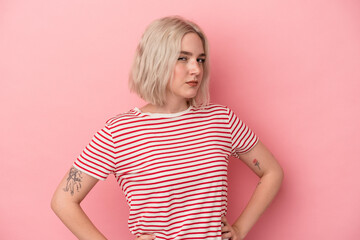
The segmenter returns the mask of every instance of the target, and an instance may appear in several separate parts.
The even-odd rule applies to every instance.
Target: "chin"
[[[197,95],[198,91],[198,89],[190,91],[187,93],[186,92],[187,98],[193,98]]]
[[[184,98],[189,99],[195,98],[197,94],[188,94],[184,96]]]

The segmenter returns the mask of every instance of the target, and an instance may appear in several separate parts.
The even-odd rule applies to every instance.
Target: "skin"
[[[242,160],[259,178],[259,183],[246,207],[237,219],[232,225],[227,221],[226,216],[222,218],[223,225],[222,230],[222,238],[225,239],[239,240],[244,239],[247,234],[271,202],[276,195],[281,185],[283,177],[283,171],[275,158],[260,140],[250,152],[236,156]],[[184,36],[182,40],[181,51],[189,54],[181,54],[175,67],[173,85],[168,85],[168,94],[167,105],[163,107],[154,106],[149,104],[140,109],[145,112],[159,112],[168,113],[185,110],[187,108],[186,99],[196,96],[198,85],[194,88],[188,88],[185,83],[191,79],[196,79],[201,82],[203,74],[203,67],[199,60],[204,52],[201,40],[195,33],[189,33]],[[143,235],[136,238],[138,240],[156,239],[154,235]]]
[[[269,150],[259,141],[253,149],[246,153],[237,156],[259,177],[259,182],[253,194],[244,210],[232,225],[228,221],[226,217],[222,217],[223,226],[222,229],[222,239],[241,240],[245,238],[245,237],[269,205],[276,195],[281,185],[283,178],[283,170]],[[138,240],[154,239],[153,235],[144,235],[136,239]]]
[[[105,236],[96,228],[82,209],[80,205],[81,202],[95,185],[99,180],[82,172],[81,174],[81,178],[77,178],[73,184],[82,186],[72,192],[66,190],[66,189],[70,182],[74,180],[70,178],[74,173],[78,174],[81,172],[73,167],[65,174],[54,194],[51,202],[51,206],[53,210],[56,214],[62,221],[78,239],[101,240],[106,240]]]
[[[223,233],[222,238],[231,238],[233,240],[244,239],[245,237],[256,222],[269,205],[276,195],[281,185],[283,178],[283,170],[269,150],[267,149],[263,143],[259,141],[253,149],[246,153],[238,156],[259,178],[258,184],[253,194],[244,210],[232,225],[230,225],[225,217],[223,218],[224,226],[222,230]]]
[[[274,157],[266,147],[259,141],[253,149],[246,153],[237,155],[259,178],[259,183],[247,205],[235,222],[231,225],[224,216],[222,219],[223,225],[222,230],[222,239],[240,240],[244,238],[259,218],[269,205],[279,190],[283,177],[283,173],[282,169]],[[183,37],[179,57],[174,70],[174,79],[170,81],[167,87],[167,103],[163,106],[156,106],[149,103],[140,109],[144,112],[163,113],[172,113],[182,111],[188,108],[187,99],[195,97],[202,80],[203,74],[203,63],[205,60],[203,45],[199,37],[194,33],[188,33]],[[65,175],[61,181],[54,194],[51,203],[52,209],[63,222],[73,233],[78,239],[95,240],[103,240],[107,238],[98,230],[81,208],[80,203],[97,183],[97,179],[78,170],[72,167]],[[146,235],[136,236],[136,240],[146,240],[155,239],[155,235]]]
[[[145,112],[162,113],[174,113],[188,109],[187,100],[196,96],[203,77],[203,71],[204,67],[203,64],[206,59],[202,42],[198,35],[194,33],[188,33],[183,37],[181,45],[181,50],[179,54],[179,57],[174,69],[174,78],[168,83],[166,93],[166,104],[163,106],[159,106],[148,104],[141,108],[141,111]],[[198,83],[195,85],[189,85],[190,82],[194,82],[194,80]]]

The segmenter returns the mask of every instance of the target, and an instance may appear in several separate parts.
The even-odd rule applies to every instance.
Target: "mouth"
[[[192,87],[194,87],[198,85],[200,83],[198,81],[192,80],[193,81],[189,81],[185,83]]]

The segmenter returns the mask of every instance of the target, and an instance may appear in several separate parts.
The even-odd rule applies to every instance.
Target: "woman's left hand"
[[[240,240],[242,240],[242,238],[240,238],[240,233],[238,229],[229,224],[225,216],[223,216],[221,220],[223,224],[222,225],[222,230],[221,228],[222,235],[222,239]]]

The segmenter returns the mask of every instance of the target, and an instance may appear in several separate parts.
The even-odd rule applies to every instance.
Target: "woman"
[[[96,228],[80,207],[80,203],[99,180],[104,180],[110,173],[114,174],[126,197],[130,210],[128,225],[131,232],[139,239],[243,239],[276,195],[282,181],[283,175],[282,169],[272,155],[249,128],[227,107],[208,103],[209,60],[208,45],[205,35],[197,25],[180,17],[166,17],[155,21],[146,30],[138,46],[130,78],[130,88],[149,103],[140,109],[136,108],[108,120],[104,128],[98,131],[61,182],[52,199],[52,208],[68,228],[80,239],[107,239]],[[260,178],[259,184],[245,209],[233,225],[229,224],[225,216],[227,207],[227,172],[228,160],[231,155],[237,157],[246,163]]]

